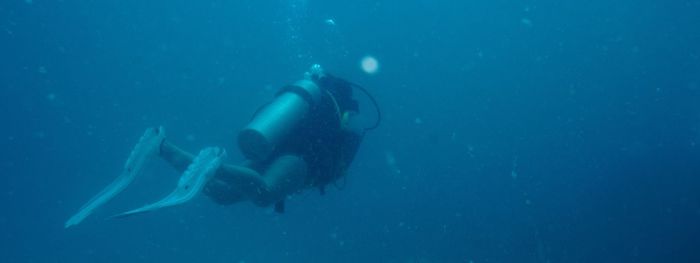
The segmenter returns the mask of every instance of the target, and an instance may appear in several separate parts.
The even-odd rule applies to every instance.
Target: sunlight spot
[[[361,61],[361,67],[363,71],[369,74],[374,74],[378,71],[379,67],[379,64],[377,60],[372,56],[365,56]]]

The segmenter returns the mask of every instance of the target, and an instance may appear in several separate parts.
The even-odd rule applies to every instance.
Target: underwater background
[[[0,211],[0,262],[588,262],[700,262],[700,20],[700,0],[489,1],[419,0],[408,1],[234,0],[173,1],[154,0],[3,0],[0,4]],[[312,63],[319,63],[329,72],[365,86],[380,103],[384,123],[367,135],[347,177],[323,196],[313,189],[289,198],[284,215],[246,203],[220,207],[202,195],[184,205],[124,219],[105,218],[162,198],[175,186],[179,174],[160,159],[152,161],[132,186],[79,225],[64,230],[64,221],[118,175],[130,150],[147,127],[164,126],[169,140],[194,153],[205,146],[223,146],[229,151],[229,164],[243,160],[234,138],[258,107],[271,99],[279,87],[297,80]],[[370,57],[378,61],[379,70],[371,74],[362,70],[360,60]],[[373,117],[372,107],[363,107],[362,113]]]

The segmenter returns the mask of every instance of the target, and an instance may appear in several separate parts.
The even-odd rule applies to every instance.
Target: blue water
[[[229,1],[145,1],[3,0],[0,4],[0,211],[0,257],[2,262],[590,262],[700,262],[700,1],[623,0],[561,1],[449,1],[439,0],[389,1],[251,0]],[[368,134],[341,190],[331,187],[325,197],[311,190],[288,199],[285,215],[249,204],[218,206],[202,195],[182,206],[120,220],[104,220],[111,215],[144,205],[166,195],[175,185],[179,175],[161,160],[154,160],[130,188],[75,228],[63,229],[64,221],[119,173],[130,150],[144,129],[163,124],[170,140],[193,153],[208,145],[228,148],[230,163],[242,160],[234,138],[258,106],[270,100],[278,88],[297,79],[314,62],[335,74],[366,86],[378,99],[385,119],[380,128]],[[379,72],[366,74],[358,62],[369,54],[379,60]]]

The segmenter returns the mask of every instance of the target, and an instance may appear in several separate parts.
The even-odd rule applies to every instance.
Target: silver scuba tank
[[[277,94],[274,100],[259,110],[248,125],[238,134],[238,145],[245,157],[254,161],[261,161],[267,159],[274,150],[277,145],[281,142],[297,127],[300,122],[321,99],[321,89],[311,80],[303,79],[281,89]]]

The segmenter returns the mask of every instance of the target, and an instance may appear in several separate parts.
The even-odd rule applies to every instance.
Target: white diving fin
[[[67,228],[80,223],[95,210],[113,198],[127,187],[141,171],[146,161],[159,152],[159,148],[161,143],[165,137],[164,130],[161,126],[157,128],[148,128],[142,136],[131,152],[125,164],[124,169],[118,177],[104,189],[82,206],[80,210],[66,221],[64,227]]]
[[[203,189],[207,182],[213,177],[220,166],[223,160],[226,156],[226,150],[216,147],[210,147],[201,150],[178,181],[178,185],[169,195],[154,203],[113,216],[111,218],[120,218],[151,211],[184,203],[190,200]]]

